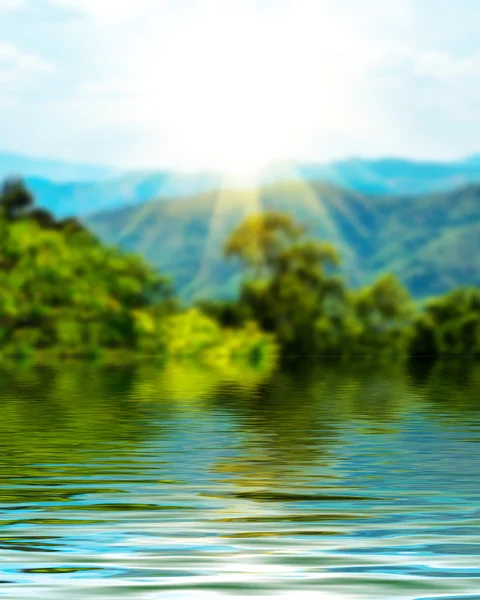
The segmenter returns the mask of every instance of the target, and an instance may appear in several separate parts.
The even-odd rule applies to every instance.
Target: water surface
[[[222,382],[220,375],[183,366],[119,368],[70,365],[58,369],[6,368],[0,371],[0,597],[48,600],[92,599],[168,599],[282,596],[287,598],[480,599],[480,366],[451,362],[428,369],[420,364],[414,369],[358,365],[318,367],[315,371],[278,374],[266,380],[250,376]]]

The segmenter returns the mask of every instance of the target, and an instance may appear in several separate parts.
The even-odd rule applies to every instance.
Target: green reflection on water
[[[292,577],[302,589],[333,590],[340,597],[411,597],[411,590],[434,597],[436,593],[472,593],[480,577],[473,564],[479,553],[480,461],[475,460],[480,438],[480,365],[473,363],[453,361],[433,364],[416,363],[408,367],[365,364],[325,364],[295,372],[271,374],[253,370],[223,374],[188,365],[112,367],[75,364],[57,368],[4,368],[0,373],[0,564],[6,564],[4,580],[15,586],[7,595],[43,583],[38,598],[77,598],[67,584],[71,576],[107,594],[139,597],[139,590],[190,590],[248,590],[262,595],[272,589],[293,591]],[[41,577],[59,577],[63,581],[52,585]],[[365,568],[361,577],[348,569]],[[97,597],[91,590],[84,597]]]

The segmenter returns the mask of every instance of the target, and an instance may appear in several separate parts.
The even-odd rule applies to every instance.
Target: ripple
[[[253,391],[223,388],[190,399],[174,394],[163,373],[143,368],[118,382],[108,371],[85,367],[80,378],[72,371],[31,372],[28,385],[22,387],[23,371],[12,388],[0,388],[0,595],[8,599],[71,600],[132,598],[136,600],[274,596],[292,598],[407,600],[476,600],[480,586],[480,465],[478,447],[480,440],[480,369],[479,365],[459,380],[449,371],[434,371],[419,385],[405,372],[328,367],[312,375],[279,374]]]

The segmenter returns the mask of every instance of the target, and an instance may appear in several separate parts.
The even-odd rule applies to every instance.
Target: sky
[[[0,0],[0,150],[125,167],[219,168],[249,172],[279,160],[324,161],[344,157],[402,156],[448,160],[480,152],[480,0],[230,0]]]

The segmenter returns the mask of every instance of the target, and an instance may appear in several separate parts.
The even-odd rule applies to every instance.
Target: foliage
[[[297,222],[308,225],[308,233],[311,239],[329,241],[343,258],[339,269],[349,286],[357,288],[370,284],[383,273],[393,273],[415,298],[420,299],[445,293],[457,287],[480,285],[480,271],[477,264],[480,251],[480,186],[476,185],[424,196],[396,196],[382,197],[365,195],[316,181],[306,182],[300,180],[269,185],[256,190],[225,190],[193,196],[182,200],[162,199],[90,216],[86,222],[100,238],[110,244],[117,244],[126,251],[139,253],[158,269],[174,279],[177,293],[184,301],[191,302],[213,298],[217,300],[234,300],[241,286],[241,274],[237,261],[227,261],[222,257],[223,242],[233,228],[246,218],[257,213],[273,211],[290,214]]]
[[[10,221],[20,217],[26,213],[33,205],[34,201],[33,197],[23,184],[22,180],[12,179],[7,179],[3,184],[0,191],[0,206],[4,215],[5,219]]]
[[[357,290],[350,290],[336,271],[340,263],[338,254],[330,243],[322,243],[306,238],[306,231],[288,215],[270,212],[249,217],[227,238],[224,249],[226,256],[235,257],[244,267],[246,275],[243,282],[238,302],[200,303],[204,310],[223,324],[239,326],[248,319],[255,319],[264,330],[275,334],[285,358],[300,358],[322,356],[368,356],[405,358],[410,355],[480,354],[480,291],[475,289],[460,289],[443,298],[437,298],[423,306],[416,307],[408,292],[392,274],[381,275],[373,284]]]
[[[436,298],[428,302],[423,310],[417,317],[415,321],[415,334],[412,345],[412,354],[418,356],[480,356],[480,289],[474,288],[461,288],[442,297]]]
[[[196,311],[181,312],[172,292],[169,279],[158,274],[138,256],[125,254],[114,248],[106,247],[73,219],[58,221],[46,211],[35,208],[33,199],[20,181],[9,181],[4,184],[0,198],[0,206],[3,210],[0,216],[0,353],[4,355],[28,356],[34,354],[69,356],[101,355],[104,351],[119,352],[127,350],[152,356],[174,357],[187,355],[198,358],[204,355],[207,362],[215,359],[223,364],[238,358],[252,362],[260,360],[264,354],[275,356],[275,346],[270,337],[251,324],[243,331],[223,331],[214,320]]]
[[[311,357],[321,355],[346,355],[372,353],[394,353],[404,350],[409,338],[407,322],[411,312],[410,301],[407,293],[392,276],[383,277],[371,286],[356,292],[349,291],[342,279],[335,271],[340,262],[338,254],[330,243],[314,241],[305,237],[305,230],[286,214],[266,213],[246,219],[231,235],[225,245],[225,255],[237,257],[250,271],[251,277],[244,282],[239,299],[240,306],[246,307],[265,330],[275,333],[285,355],[291,357]]]
[[[257,364],[266,361],[274,364],[277,353],[276,345],[272,336],[267,335],[260,330],[254,321],[247,322],[241,329],[222,329],[217,322],[195,308],[167,317],[162,325],[167,357],[178,358],[198,358],[208,364],[226,366],[234,360],[239,360],[252,364]]]
[[[228,238],[225,245],[225,256],[235,256],[248,268],[253,268],[253,279],[244,282],[240,297],[240,304],[249,308],[251,314],[266,331],[274,332],[285,353],[307,355],[315,353],[318,345],[316,341],[317,333],[315,325],[318,319],[327,313],[329,304],[336,300],[340,302],[345,293],[342,283],[337,277],[327,274],[327,267],[338,264],[338,255],[330,244],[304,239],[305,231],[287,215],[271,212],[247,218]]]
[[[268,275],[270,270],[277,268],[282,252],[288,250],[289,246],[300,238],[305,231],[287,215],[273,212],[268,212],[261,215],[254,215],[247,217],[243,223],[231,234],[225,245],[224,252],[225,256],[237,256],[247,265],[255,269],[257,276],[264,274]]]
[[[27,356],[40,353],[51,356],[97,356],[107,352],[130,352],[173,360],[189,358],[227,370],[234,364],[273,366],[279,354],[284,358],[373,356],[391,358],[413,356],[480,356],[480,289],[466,286],[417,306],[394,275],[382,274],[371,284],[358,288],[349,287],[341,272],[340,253],[328,238],[321,242],[315,239],[315,233],[286,213],[271,210],[260,214],[247,214],[223,243],[224,255],[237,265],[241,283],[238,299],[221,301],[205,300],[189,310],[182,310],[173,294],[170,280],[157,272],[139,257],[104,245],[75,219],[57,220],[48,212],[35,207],[32,196],[21,181],[9,180],[3,185],[0,195],[0,351],[2,355]],[[242,212],[235,211],[224,218],[228,224]],[[223,230],[211,229],[216,242]]]
[[[31,349],[44,349],[54,347],[62,354],[90,353],[100,348],[117,348],[125,345],[136,346],[152,333],[139,325],[139,320],[149,318],[150,304],[153,298],[168,299],[168,280],[158,276],[137,257],[123,255],[116,250],[104,247],[82,231],[72,234],[43,228],[33,221],[22,220],[11,224],[0,222],[0,328],[3,351],[24,353]]]
[[[409,350],[409,345],[413,334],[411,325],[414,312],[413,303],[408,293],[393,275],[386,275],[381,277],[372,285],[358,291],[354,296],[354,307],[358,325],[359,334],[353,341],[355,352],[359,354],[388,354],[393,356],[406,355]]]

